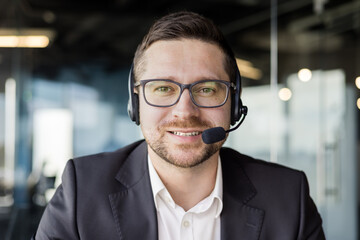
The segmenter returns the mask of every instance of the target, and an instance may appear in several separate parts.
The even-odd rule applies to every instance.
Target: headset
[[[133,65],[132,63],[130,70],[128,78],[128,85],[129,97],[128,104],[127,108],[130,119],[138,125],[140,124],[139,109],[139,97],[137,93],[135,93],[134,88],[134,80]]]
[[[235,125],[240,119],[245,117],[247,113],[247,107],[242,105],[241,94],[242,89],[241,86],[241,78],[240,71],[236,65],[236,74],[235,85],[236,87],[234,92],[230,90],[231,98],[231,125]],[[134,92],[134,82],[133,63],[129,71],[128,83],[129,96],[128,105],[128,114],[131,120],[138,125],[140,124],[139,109],[139,98],[138,94]]]

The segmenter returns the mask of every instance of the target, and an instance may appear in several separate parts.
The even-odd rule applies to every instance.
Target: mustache
[[[204,128],[211,128],[212,126],[209,122],[204,120],[200,120],[199,118],[193,116],[186,120],[177,120],[164,122],[160,127],[169,127],[188,128],[195,127]]]

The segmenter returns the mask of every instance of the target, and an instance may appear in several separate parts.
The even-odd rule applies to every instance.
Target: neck
[[[150,158],[155,169],[168,191],[177,205],[181,206],[186,211],[190,209],[202,200],[211,194],[215,186],[218,162],[219,152],[216,153],[204,162],[194,167],[188,168],[184,168],[178,167],[167,162],[158,156],[156,153],[149,149]]]

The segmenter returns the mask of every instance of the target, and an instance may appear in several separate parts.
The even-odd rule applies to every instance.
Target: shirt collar
[[[221,160],[219,155],[218,162],[217,172],[215,186],[212,193],[209,195],[214,197],[214,201],[216,198],[218,201],[218,203],[216,213],[216,219],[221,214],[223,206],[223,200],[222,202],[223,196],[223,184],[222,169]]]
[[[158,209],[158,202],[157,197],[161,191],[167,191],[164,185],[156,171],[153,165],[149,155],[148,156],[148,160],[149,172],[151,184],[154,201],[156,209]]]
[[[174,209],[176,205],[156,171],[153,165],[149,155],[148,156],[148,160],[149,172],[152,190],[155,206],[158,211],[158,201],[157,197],[167,196],[165,197],[169,199],[169,203]],[[211,201],[212,204],[213,202],[214,201],[218,201],[215,218],[216,217],[217,219],[221,213],[223,206],[222,198],[223,196],[223,184],[222,169],[220,155],[218,159],[218,164],[216,177],[215,186],[213,190],[210,195],[206,198],[203,200]]]

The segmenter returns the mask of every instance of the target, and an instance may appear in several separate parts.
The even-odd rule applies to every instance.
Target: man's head
[[[209,20],[195,13],[181,12],[168,15],[157,21],[152,27],[136,51],[133,69],[136,96],[138,100],[141,128],[149,147],[149,154],[153,157],[159,157],[174,165],[185,168],[196,166],[213,156],[218,152],[224,141],[213,144],[204,144],[201,138],[201,133],[206,129],[219,126],[228,129],[230,125],[232,86],[231,82],[235,81],[236,69],[236,63],[232,52],[218,28]]]
[[[214,44],[218,46],[223,52],[225,57],[223,61],[224,67],[231,81],[235,82],[236,71],[237,67],[233,52],[223,35],[216,25],[210,20],[196,13],[190,12],[176,12],[163,17],[154,23],[137,48],[134,59],[134,72],[133,72],[135,81],[139,80],[139,77],[144,70],[146,62],[144,62],[143,56],[146,50],[155,42],[164,40],[195,39]]]

